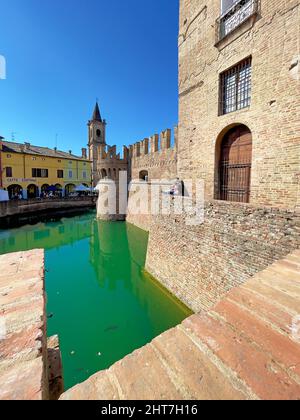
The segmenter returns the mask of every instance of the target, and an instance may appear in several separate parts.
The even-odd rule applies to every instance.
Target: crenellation
[[[129,149],[125,146],[123,146],[123,160],[127,161],[129,156]]]
[[[152,153],[156,153],[159,149],[159,138],[158,134],[156,134],[150,137],[150,152]]]
[[[141,142],[141,155],[148,155],[149,153],[149,140],[150,139],[146,138]]]
[[[140,151],[141,147],[140,142],[138,142],[134,144],[134,157],[136,158],[140,157],[140,153],[141,155]]]
[[[169,129],[166,130],[161,132],[160,137],[160,150],[164,150],[172,148],[171,147],[171,130]]]
[[[174,147],[177,151],[178,145],[178,126],[175,126],[174,129]]]

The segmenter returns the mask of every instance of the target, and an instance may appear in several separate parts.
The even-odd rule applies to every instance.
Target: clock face
[[[99,139],[101,136],[101,131],[98,129],[97,128],[96,134]]]

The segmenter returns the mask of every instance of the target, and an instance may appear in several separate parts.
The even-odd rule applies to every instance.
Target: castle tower
[[[102,119],[98,103],[97,101],[96,103],[92,118],[88,123],[88,136],[89,158],[92,162],[92,167],[93,175],[96,176],[98,169],[98,163],[100,156],[103,152],[105,148],[106,144],[106,121]]]

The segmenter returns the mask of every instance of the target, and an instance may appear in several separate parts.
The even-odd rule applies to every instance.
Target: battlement
[[[129,146],[129,159],[130,163],[131,179],[140,179],[145,176],[152,180],[155,179],[174,179],[177,175],[177,158],[178,136],[178,129],[176,125],[172,134],[171,129],[166,129],[159,134],[155,134],[148,138]],[[173,142],[172,139],[172,135],[173,133]]]
[[[123,155],[120,154],[122,153],[117,153],[117,146],[111,146],[103,144],[99,146],[99,150],[100,158],[101,161],[114,162],[127,163],[128,161],[128,155],[129,157],[128,149],[125,145],[123,148]]]
[[[176,126],[173,131],[174,137],[174,144],[172,145],[172,129],[167,129],[163,131],[159,134],[155,134],[150,137],[129,146],[129,157],[132,159],[136,159],[140,157],[148,155],[148,156],[153,154],[160,153],[166,150],[173,150],[177,151],[178,127]]]

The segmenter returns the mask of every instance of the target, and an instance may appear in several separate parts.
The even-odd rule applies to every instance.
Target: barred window
[[[252,58],[250,57],[235,66],[221,74],[220,81],[220,113],[221,115],[236,111],[250,106],[251,100],[252,64]]]

